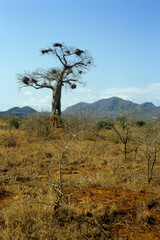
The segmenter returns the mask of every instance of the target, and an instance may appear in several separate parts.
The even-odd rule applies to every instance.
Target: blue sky
[[[133,101],[137,103],[149,102],[153,102],[156,106],[160,106],[160,0],[0,0],[0,83],[0,111],[8,109],[15,106],[24,106],[28,105],[38,110],[50,110],[52,94],[50,90],[37,90],[30,88],[24,88],[19,91],[17,78],[16,74],[26,71],[32,71],[40,67],[45,69],[59,66],[59,63],[52,56],[42,56],[40,50],[51,46],[55,42],[62,42],[69,46],[74,46],[83,50],[88,50],[94,58],[96,67],[91,69],[87,74],[83,75],[82,80],[86,83],[86,87],[80,86],[75,90],[71,91],[63,91],[62,100],[62,109],[79,102],[86,102],[90,103],[103,98],[108,98],[114,96]]]

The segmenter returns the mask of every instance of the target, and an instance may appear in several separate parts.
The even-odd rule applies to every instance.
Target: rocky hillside
[[[111,97],[113,98],[103,99],[90,104],[83,102],[81,102],[72,106],[67,108],[63,113],[64,116],[71,116],[77,114],[84,114],[91,117],[103,118],[110,117],[117,118],[121,113],[126,112],[132,110],[136,112],[136,118],[146,119],[150,119],[154,117],[160,117],[160,107],[156,107],[153,103],[148,102],[141,104],[137,104],[130,101],[124,100],[120,98],[116,97]]]
[[[6,111],[2,111],[1,110],[0,115],[5,115],[20,116],[24,116],[22,117],[27,116],[33,114],[37,112],[36,110],[28,106],[26,106],[21,108],[19,107],[14,107]]]
[[[99,100],[93,103],[88,104],[90,103],[81,102],[67,108],[62,114],[64,116],[84,115],[89,118],[104,118],[111,117],[115,119],[120,116],[123,112],[127,112],[131,110],[135,112],[137,120],[138,119],[143,119],[145,120],[153,118],[160,118],[160,107],[156,107],[153,103],[148,102],[141,104],[137,104],[130,101],[124,100],[120,98],[116,97],[111,97],[113,98],[103,99]],[[10,109],[6,111],[0,112],[0,115],[6,115],[21,116],[25,117],[25,116],[33,114],[37,112],[37,111],[30,107],[26,106],[21,108],[19,107],[15,107]]]

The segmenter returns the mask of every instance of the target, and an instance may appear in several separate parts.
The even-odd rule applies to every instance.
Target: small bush
[[[78,115],[77,113],[77,115],[69,117],[66,117],[64,121],[64,125],[67,130],[68,128],[70,132],[71,131],[75,134],[77,134],[82,131],[88,130],[88,128],[90,125],[90,121],[82,115]]]
[[[15,118],[15,117],[11,119],[10,122],[10,127],[16,127],[14,128],[18,129],[20,125],[20,119],[19,118]]]
[[[137,126],[141,127],[145,125],[147,123],[143,120],[137,120],[136,123]]]
[[[113,121],[111,120],[102,120],[98,122],[97,123],[97,127],[99,130],[103,128],[104,129],[112,129],[114,125]]]
[[[24,123],[26,130],[27,128],[28,133],[32,135],[32,134],[36,134],[38,138],[39,137],[45,138],[49,137],[50,133],[50,117],[48,113],[46,112],[41,112],[43,113],[38,113],[32,116],[26,118]]]
[[[127,124],[127,119],[124,115],[123,117],[119,117],[117,118],[117,122],[119,122],[123,129],[125,129]]]

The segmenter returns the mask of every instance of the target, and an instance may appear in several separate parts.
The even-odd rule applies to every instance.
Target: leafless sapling
[[[127,156],[128,148],[127,150],[128,143],[130,139],[131,135],[131,129],[135,121],[135,114],[132,110],[132,109],[128,112],[123,111],[122,116],[117,119],[118,120],[116,124],[113,125],[113,130],[115,131],[119,138],[122,143],[123,143],[124,147],[124,151],[125,161],[127,160]]]

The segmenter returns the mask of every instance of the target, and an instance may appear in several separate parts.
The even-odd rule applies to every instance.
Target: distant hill
[[[63,116],[85,115],[89,118],[106,118],[111,117],[115,119],[120,116],[121,113],[130,111],[131,110],[136,111],[136,118],[139,119],[143,119],[145,120],[153,118],[156,119],[160,119],[160,107],[156,107],[153,103],[148,102],[141,104],[137,104],[130,101],[124,100],[120,98],[116,97],[106,99],[102,99],[93,103],[89,103],[81,102],[69,107],[64,111],[62,113]],[[29,106],[26,106],[21,108],[19,107],[15,107],[10,109],[6,111],[0,112],[0,116],[1,115],[24,116],[23,117],[37,113],[37,111]]]
[[[26,116],[34,114],[37,112],[36,110],[28,106],[26,106],[21,108],[19,107],[14,107],[6,111],[0,111],[0,115],[5,115],[20,116],[24,117]]]
[[[132,110],[136,110],[136,118],[143,119],[145,120],[150,119],[154,117],[160,117],[160,107],[156,107],[153,103],[148,102],[141,104],[137,104],[130,101],[124,100],[120,98],[116,97],[111,97],[113,98],[103,99],[90,104],[89,103],[81,102],[67,108],[63,113],[64,116],[72,116],[76,114],[84,114],[92,117],[103,118],[111,117],[116,118],[123,112],[127,112],[132,109]]]

